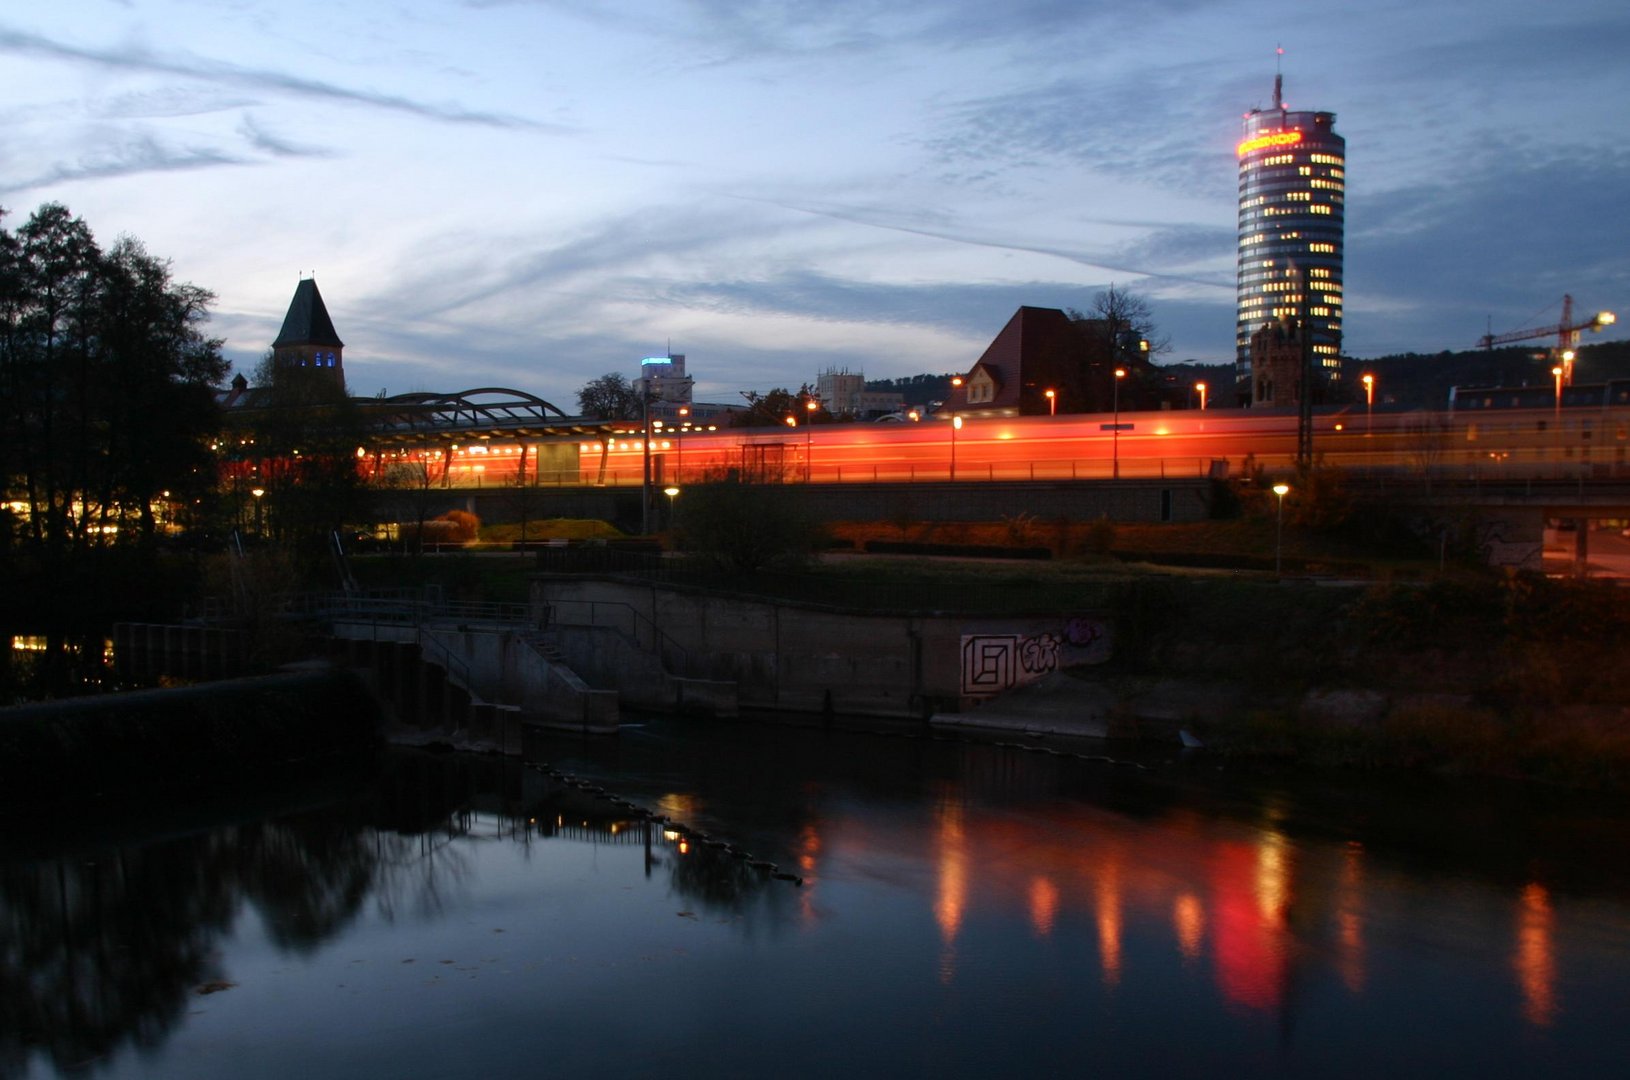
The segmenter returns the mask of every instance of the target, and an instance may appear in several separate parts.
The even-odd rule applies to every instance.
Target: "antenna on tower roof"
[[[1284,53],[1282,46],[1276,46],[1276,71],[1274,93],[1274,109],[1283,110],[1282,93],[1282,80],[1281,59]]]

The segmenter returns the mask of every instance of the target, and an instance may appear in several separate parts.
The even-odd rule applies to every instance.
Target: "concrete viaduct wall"
[[[1044,520],[1092,521],[1102,517],[1125,522],[1185,522],[1203,520],[1210,515],[1213,480],[1188,476],[1180,478],[1143,478],[1114,481],[1000,482],[979,481],[847,484],[789,484],[784,486],[799,493],[818,521],[850,521],[910,519],[920,521],[997,521],[1025,514]],[[637,488],[535,487],[520,493],[515,488],[449,489],[432,497],[427,517],[453,509],[470,510],[486,521],[518,521],[523,504],[528,518],[582,518],[608,520],[630,532],[639,530],[641,493]],[[667,497],[655,490],[653,512],[660,523],[669,509]]]

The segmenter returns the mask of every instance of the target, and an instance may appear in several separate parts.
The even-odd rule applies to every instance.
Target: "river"
[[[808,1076],[1507,1076],[1616,1074],[1630,1058],[1630,816],[1607,805],[1490,784],[1251,776],[1169,752],[1136,759],[1097,746],[946,739],[863,725],[652,720],[613,739],[539,738],[530,763],[395,749],[374,772],[312,777],[308,788],[190,801],[181,793],[83,816],[9,817],[0,854],[0,1075],[125,1077]]]

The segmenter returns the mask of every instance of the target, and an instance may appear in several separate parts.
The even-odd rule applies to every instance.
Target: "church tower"
[[[300,279],[278,336],[272,345],[274,368],[283,373],[298,371],[331,383],[343,392],[345,384],[342,365],[343,343],[338,336],[313,278]]]

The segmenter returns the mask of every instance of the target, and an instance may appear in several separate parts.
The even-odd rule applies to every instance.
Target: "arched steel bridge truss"
[[[561,437],[596,438],[607,432],[628,430],[630,421],[610,421],[569,415],[550,402],[526,392],[507,388],[483,387],[450,393],[416,392],[381,398],[360,400],[372,439],[405,443],[422,443],[437,439],[482,439],[497,436],[525,438]]]

